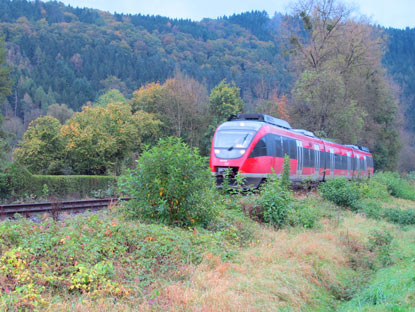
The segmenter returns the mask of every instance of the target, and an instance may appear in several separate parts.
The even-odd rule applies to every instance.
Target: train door
[[[303,150],[302,141],[297,140],[297,175],[298,179],[301,179],[303,167],[303,163],[304,155]]]
[[[330,148],[330,176],[333,177],[334,177],[335,162],[335,158],[334,149],[332,148]]]
[[[348,178],[351,178],[351,160],[352,160],[351,156],[351,152],[348,151],[347,154],[347,174]]]
[[[320,160],[320,149],[318,144],[314,144],[315,155],[314,160],[314,164],[315,170],[314,175],[315,173],[315,177],[318,181],[319,178]]]

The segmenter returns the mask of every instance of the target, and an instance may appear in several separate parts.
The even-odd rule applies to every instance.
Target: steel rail
[[[118,203],[120,201],[125,201],[131,198],[106,198],[104,199],[92,199],[86,200],[64,201],[45,202],[39,203],[32,203],[12,204],[0,205],[0,215],[5,215],[9,216],[17,213],[21,214],[25,214],[46,212],[78,210],[98,209],[107,208],[109,205]]]

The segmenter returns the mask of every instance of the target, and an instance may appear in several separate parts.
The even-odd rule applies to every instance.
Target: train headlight
[[[219,149],[215,149],[215,154],[219,154],[220,152],[220,150]]]
[[[244,150],[240,150],[240,154],[243,155],[244,155],[246,150],[242,149]]]

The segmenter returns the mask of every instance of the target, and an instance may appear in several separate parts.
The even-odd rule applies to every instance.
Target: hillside
[[[89,102],[94,102],[109,89],[119,89],[128,99],[140,87],[151,82],[163,82],[179,73],[197,80],[210,90],[224,79],[240,88],[246,111],[255,111],[259,100],[269,100],[285,94],[290,99],[295,79],[295,74],[290,63],[290,54],[285,45],[282,24],[288,20],[296,24],[300,23],[291,17],[278,14],[270,18],[265,12],[249,12],[217,19],[205,19],[199,22],[155,16],[112,14],[98,10],[74,8],[58,2],[0,0],[0,34],[4,34],[7,53],[7,61],[12,70],[14,82],[11,93],[3,107],[3,114],[8,118],[6,130],[15,134],[14,146],[31,121],[44,114],[53,103],[65,104],[75,111],[80,111],[82,106]],[[384,29],[388,44],[383,60],[389,75],[398,85],[398,95],[405,120],[402,124],[407,131],[414,132],[413,124],[415,89],[412,81],[414,66],[412,56],[415,52],[414,40],[415,34],[413,30]],[[409,134],[407,140],[402,141],[408,160],[414,155],[408,146],[415,145]],[[374,147],[375,143],[363,138],[362,143]],[[404,170],[414,170],[406,160]]]
[[[159,16],[125,15],[116,15],[89,9],[75,9],[56,2],[34,2],[1,0],[0,32],[6,36],[9,63],[14,67],[14,76],[17,82],[9,101],[18,116],[23,118],[29,107],[27,107],[29,100],[24,100],[25,94],[29,95],[34,105],[44,110],[52,103],[65,103],[76,111],[88,101],[92,101],[106,89],[116,88],[128,95],[145,83],[165,80],[178,70],[207,84],[210,89],[225,78],[229,81],[234,81],[240,87],[245,98],[259,97],[257,87],[262,80],[266,80],[268,92],[277,87],[284,92],[289,91],[289,84],[277,40],[268,29],[271,21],[264,13],[255,12],[219,20],[205,20],[199,23],[185,20],[174,20]],[[243,28],[248,23],[251,29]]]

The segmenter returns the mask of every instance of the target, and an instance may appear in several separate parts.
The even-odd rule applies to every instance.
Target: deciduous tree
[[[235,115],[243,111],[244,107],[244,103],[240,96],[240,91],[235,84],[228,85],[225,79],[213,89],[212,88],[209,98],[209,110],[212,117],[213,121],[212,123],[215,127],[224,121],[232,115]]]
[[[397,103],[393,96],[381,62],[383,43],[378,29],[372,27],[363,19],[351,18],[352,10],[338,0],[307,0],[298,2],[294,10],[298,23],[303,28],[301,33],[293,34],[289,39],[294,52],[293,63],[298,72],[298,77],[292,92],[293,98],[290,115],[295,126],[315,131],[324,131],[330,137],[337,139],[343,143],[368,145],[374,152],[375,168],[392,169],[396,164],[399,142],[396,124]]]
[[[120,91],[115,89],[113,89],[109,90],[100,96],[95,103],[96,106],[99,106],[104,107],[110,103],[117,104],[115,103],[127,104],[128,101]]]
[[[138,111],[133,115],[131,112],[131,107],[127,104],[114,104],[110,103],[105,107],[94,107],[84,106],[83,111],[74,115],[61,129],[60,135],[65,139],[65,152],[67,155],[69,163],[75,173],[84,174],[100,174],[113,173],[118,174],[126,157],[134,151],[139,152],[146,140],[158,136],[160,122],[152,115],[142,111]]]
[[[163,134],[167,136],[173,136],[180,137],[192,147],[200,147],[200,139],[207,127],[208,118],[206,118],[208,103],[206,90],[204,86],[192,79],[185,77],[178,73],[175,78],[169,79],[163,84],[155,83],[151,83],[144,86],[135,92],[131,103],[134,111],[140,109],[148,112],[153,113],[163,122],[164,129]]]
[[[14,158],[17,163],[27,167],[27,169],[33,173],[40,174],[51,174],[62,173],[61,171],[64,166],[65,158],[63,153],[64,145],[64,141],[60,135],[61,124],[57,119],[51,116],[43,116],[31,122],[28,129],[25,133],[19,147],[14,152]]]
[[[53,104],[49,106],[47,111],[47,115],[52,116],[59,120],[60,123],[63,124],[69,119],[71,118],[74,113],[72,109],[68,108],[69,107],[65,104]]]

